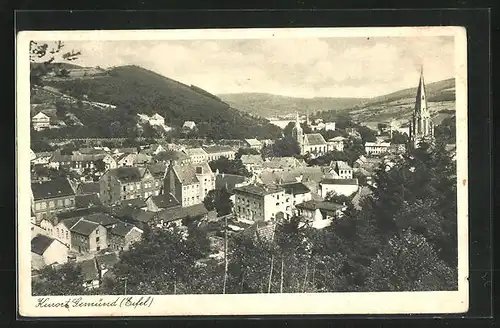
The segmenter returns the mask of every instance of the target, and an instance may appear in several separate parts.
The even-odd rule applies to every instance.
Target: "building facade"
[[[163,193],[173,195],[181,204],[184,207],[202,203],[209,191],[215,189],[215,176],[206,162],[205,163],[195,164],[177,164],[171,163],[168,168],[165,177],[163,187]]]
[[[233,189],[235,196],[234,212],[238,219],[246,221],[267,221],[274,220],[279,212],[285,214],[286,208],[286,203],[285,190],[278,186],[254,185],[245,186]]]
[[[33,128],[35,131],[39,131],[50,128],[50,117],[43,113],[44,112],[40,112],[38,113],[32,117],[31,121],[32,121]]]
[[[32,209],[37,223],[43,219],[51,217],[58,213],[74,209],[75,207],[75,192],[69,181],[66,179],[54,179],[54,180],[35,182],[31,184],[32,196]]]
[[[125,167],[121,167],[108,171],[99,179],[100,189],[100,196],[101,200],[104,205],[114,205],[124,200],[133,199],[146,199],[152,195],[158,195],[162,186],[162,181],[154,177],[147,168]]]

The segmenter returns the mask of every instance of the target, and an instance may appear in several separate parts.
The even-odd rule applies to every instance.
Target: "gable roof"
[[[320,145],[325,145],[327,144],[324,138],[321,134],[317,133],[314,133],[310,134],[306,134],[304,135],[305,139],[305,144],[309,146]]]
[[[278,169],[291,168],[302,166],[302,163],[295,158],[293,157],[273,157],[275,158],[271,158],[268,160],[263,162],[262,167],[265,168],[274,168]]]
[[[198,148],[188,148],[184,150],[184,153],[189,156],[205,156],[208,154],[200,147],[196,147]]]
[[[105,227],[112,225],[118,222],[118,220],[107,213],[101,213],[95,213],[86,216],[82,218],[87,221],[99,224]]]
[[[147,168],[152,175],[157,179],[162,179],[164,178],[167,167],[168,166],[164,163],[160,163],[151,164],[147,165]]]
[[[39,112],[31,118],[38,119],[50,119],[49,116],[48,116],[41,111]]]
[[[252,139],[245,139],[246,142],[251,146],[260,146],[263,144],[260,141],[254,138]]]
[[[82,182],[84,183],[80,183],[77,189],[77,192],[82,195],[87,194],[96,194],[100,192],[100,186],[99,182]]]
[[[319,210],[334,211],[340,210],[344,208],[346,206],[332,202],[324,201],[319,201],[311,200],[296,205],[296,208],[309,210],[313,211],[319,209]]]
[[[72,233],[76,233],[81,235],[88,236],[96,229],[98,228],[99,224],[94,222],[88,221],[84,219],[80,219],[74,226],[72,226],[70,230]]]
[[[61,223],[68,229],[70,229],[81,219],[77,217],[72,218],[66,219],[65,219],[59,222]]]
[[[162,211],[158,213],[158,219],[167,222],[175,221],[181,219],[188,217],[196,217],[208,214],[208,211],[202,202],[201,204],[196,204],[188,207],[174,208],[167,209]]]
[[[307,186],[300,182],[296,182],[294,183],[287,183],[279,185],[284,189],[286,193],[295,195],[300,194],[305,194],[311,192],[311,191]]]
[[[146,168],[130,167],[118,167],[120,168],[113,169],[108,171],[108,173],[116,177],[120,182],[126,183],[135,182],[141,182],[146,172]]]
[[[58,197],[72,196],[76,195],[69,181],[63,178],[46,181],[42,181],[31,184],[32,193],[33,193],[34,200],[46,199]]]
[[[220,189],[225,188],[230,192],[235,188],[237,184],[245,183],[248,179],[244,176],[229,174],[216,174],[215,181],[215,187],[216,189]]]
[[[208,174],[213,175],[213,173],[208,163],[204,163],[194,164],[188,163],[190,164],[178,165],[176,164],[172,166],[172,169],[175,173],[179,179],[182,184],[193,184],[199,182],[197,175],[197,168],[201,168],[201,174],[206,175]]]
[[[150,196],[149,198],[157,207],[162,208],[167,208],[176,207],[181,205],[179,201],[170,193],[166,194],[163,194],[155,196]]]
[[[54,241],[55,239],[52,238],[44,235],[38,234],[31,241],[31,252],[35,253],[39,255],[43,255],[44,253],[50,246]]]
[[[170,150],[165,150],[160,152],[154,156],[154,159],[158,161],[168,162],[172,160],[185,160],[190,158],[187,154],[180,151]]]
[[[123,222],[124,221],[119,221],[111,228],[110,233],[118,236],[125,237],[131,230],[136,229],[142,233],[142,230],[139,229],[135,226],[129,223]]]
[[[348,164],[347,162],[343,161],[332,161],[329,165],[334,167],[338,170],[352,170],[352,169]]]

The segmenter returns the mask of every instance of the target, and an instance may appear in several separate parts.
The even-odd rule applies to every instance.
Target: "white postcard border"
[[[24,31],[17,34],[16,71],[16,125],[17,211],[18,301],[20,315],[30,317],[137,316],[221,315],[338,314],[462,313],[468,311],[468,237],[467,96],[467,39],[465,27],[385,27],[381,28],[323,28],[249,29],[168,30],[104,31]],[[374,36],[455,36],[456,86],[456,117],[457,137],[456,144],[457,162],[458,250],[458,291],[418,292],[325,293],[305,294],[249,294],[227,295],[168,295],[142,296],[146,304],[141,306],[125,305],[124,296],[82,296],[83,302],[115,302],[115,306],[36,307],[41,297],[31,296],[30,227],[30,163],[29,156],[30,142],[29,115],[30,109],[29,74],[29,40],[47,41],[56,40],[169,40],[202,39],[235,39],[333,37],[369,37]],[[49,296],[49,303],[73,303],[80,296]],[[133,298],[138,301],[140,295]]]

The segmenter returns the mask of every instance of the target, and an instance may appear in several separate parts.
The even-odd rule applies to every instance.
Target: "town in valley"
[[[180,82],[135,65],[108,67],[75,65],[85,54],[62,42],[32,42],[31,47],[31,152],[31,282],[33,295],[113,295],[283,293],[367,291],[457,290],[456,169],[454,79],[426,83],[427,66],[421,65],[407,72],[415,84],[378,97],[347,100],[333,109],[326,103],[306,103],[290,97],[271,101],[260,94],[234,97]]]

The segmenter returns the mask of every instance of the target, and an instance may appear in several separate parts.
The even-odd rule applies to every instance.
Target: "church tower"
[[[300,124],[299,118],[299,114],[297,112],[296,116],[296,120],[295,125],[292,130],[292,137],[295,138],[295,139],[299,145],[300,150],[301,154],[304,152],[304,137],[303,130]]]
[[[417,147],[420,141],[425,140],[432,141],[434,133],[434,128],[433,123],[431,119],[427,104],[425,85],[424,81],[423,72],[423,68],[421,68],[419,84],[418,86],[415,105],[414,111],[410,123],[410,131],[409,129],[410,137],[410,142],[412,147]]]

